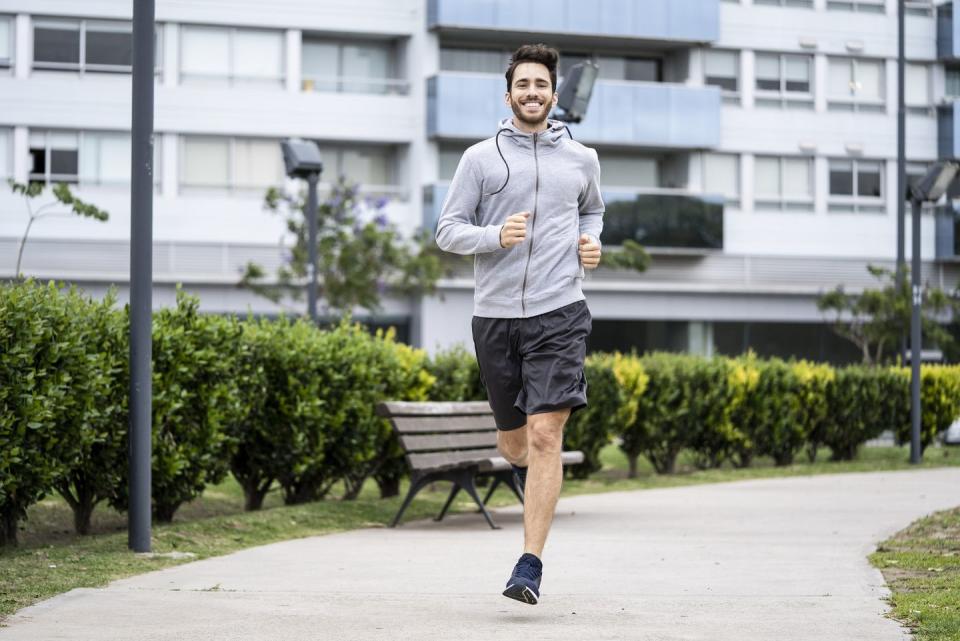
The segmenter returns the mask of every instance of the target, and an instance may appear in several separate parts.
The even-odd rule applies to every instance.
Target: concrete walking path
[[[639,640],[902,641],[911,637],[898,623],[885,617],[887,592],[881,574],[865,559],[878,542],[930,512],[960,505],[960,468],[757,480],[666,489],[588,495],[562,499],[546,552],[541,604],[531,607],[499,596],[521,548],[522,515],[516,507],[494,512],[503,530],[490,531],[479,514],[457,514],[440,524],[429,521],[409,523],[395,530],[369,529],[274,544],[118,581],[102,589],[78,589],[18,612],[0,632],[0,640],[194,641],[511,640],[523,639],[576,641]]]

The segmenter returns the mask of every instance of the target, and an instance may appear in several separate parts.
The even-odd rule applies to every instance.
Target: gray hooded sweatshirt
[[[473,145],[465,151],[452,181],[438,221],[436,237],[438,246],[444,251],[475,255],[474,316],[491,318],[527,318],[545,313],[585,298],[581,287],[584,271],[579,259],[578,242],[581,232],[599,241],[604,207],[598,184],[600,171],[596,151],[570,139],[563,122],[550,120],[545,131],[534,134],[525,133],[516,128],[510,117],[501,121],[497,135]],[[500,232],[507,216],[529,210],[526,239],[521,243],[510,248],[500,246]]]

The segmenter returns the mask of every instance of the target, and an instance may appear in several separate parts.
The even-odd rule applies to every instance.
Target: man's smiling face
[[[538,126],[545,122],[550,112],[557,102],[557,96],[552,85],[549,71],[545,65],[533,62],[525,62],[515,66],[511,90],[506,95],[506,100],[519,122],[532,126]]]

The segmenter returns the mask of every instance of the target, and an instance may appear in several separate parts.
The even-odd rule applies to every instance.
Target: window
[[[855,58],[829,58],[828,106],[831,110],[846,111],[883,112],[885,95],[884,79],[884,61]]]
[[[930,16],[934,15],[934,4],[932,0],[905,0],[905,12],[907,15]]]
[[[353,183],[357,184],[364,193],[385,193],[398,194],[402,191],[398,183],[396,167],[396,151],[394,147],[386,145],[341,145],[318,141],[324,165],[322,184],[331,185],[342,177]]]
[[[558,77],[564,77],[574,65],[581,63],[587,60],[592,60],[599,66],[598,79],[604,80],[654,82],[660,82],[662,78],[661,61],[656,58],[647,58],[627,56],[616,56],[604,55],[594,52],[561,51],[558,67]],[[506,70],[507,64],[503,63],[497,73],[503,74]],[[508,52],[506,59],[508,63],[510,56]]]
[[[29,151],[31,162],[29,173],[29,181],[48,184],[62,182],[74,184],[78,183],[78,164],[79,134],[75,132],[54,132],[40,131],[29,133]]]
[[[634,189],[656,188],[659,184],[659,172],[656,158],[634,154],[609,151],[601,151],[598,155],[600,167],[600,183],[606,187],[622,187]]]
[[[396,46],[389,42],[341,42],[316,39],[305,39],[303,44],[302,85],[304,91],[387,94],[407,94],[410,84],[398,78],[398,70],[396,66]]]
[[[740,183],[739,156],[731,154],[703,153],[704,194],[716,194],[724,196],[727,204],[736,207],[740,206]]]
[[[921,115],[934,115],[931,85],[931,70],[928,65],[914,64],[907,63],[905,67],[905,82],[904,86],[906,110],[910,113]]]
[[[443,144],[438,147],[438,176],[439,180],[444,181],[452,180],[466,147],[455,145]]]
[[[238,138],[207,136],[183,136],[181,140],[180,185],[185,188],[262,191],[271,186],[282,184],[284,177],[282,154],[279,141],[270,139]]]
[[[12,17],[0,15],[0,70],[8,69],[13,66],[13,59],[14,47],[13,43],[14,25]]]
[[[131,148],[130,135],[125,132],[76,131],[30,131],[29,138],[29,150],[31,158],[29,177],[30,182],[41,182],[49,184],[63,182],[84,186],[93,185],[111,186],[126,185],[130,183]],[[154,145],[154,182],[159,185],[159,145]]]
[[[885,0],[827,0],[827,9],[832,10],[853,11],[865,13],[885,13]]]
[[[950,98],[956,98],[960,97],[960,68],[953,68],[947,67],[945,70],[945,97]]]
[[[809,8],[813,8],[813,0],[753,0],[753,5],[765,5],[789,7]]]
[[[55,20],[39,19],[34,24],[34,69],[130,73],[132,66],[132,38],[131,23],[123,21],[75,20]]]
[[[885,213],[886,209],[884,202],[883,176],[884,162],[854,159],[834,159],[829,161],[829,212]]]
[[[724,102],[739,103],[739,54],[733,51],[713,50],[706,50],[704,58],[704,75],[706,84],[720,87],[723,93]]]
[[[504,50],[494,50],[441,47],[440,52],[440,71],[474,72],[479,73],[504,74],[506,70],[512,53]],[[564,63],[561,57],[561,68]]]
[[[0,179],[5,179],[12,176],[12,165],[11,161],[12,153],[12,139],[11,130],[0,128]]]
[[[754,185],[755,209],[762,210],[802,211],[812,212],[814,208],[813,169],[813,160],[808,157],[790,157],[756,156],[754,168]]]
[[[284,80],[284,37],[282,32],[274,30],[263,30],[192,26],[183,26],[181,32],[180,79],[183,84],[213,84],[271,86],[282,87]]]
[[[812,82],[813,57],[809,55],[757,53],[755,60],[755,82],[756,92],[755,105],[760,106],[785,107],[813,109]]]

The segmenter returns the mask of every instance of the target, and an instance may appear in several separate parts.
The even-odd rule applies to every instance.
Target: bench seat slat
[[[451,467],[460,467],[466,463],[473,462],[480,463],[500,455],[494,447],[488,449],[466,450],[447,452],[420,454],[409,454],[407,458],[412,470],[440,469]]]
[[[513,467],[502,456],[495,456],[483,462],[479,465],[479,471],[484,472],[496,472],[509,470]],[[570,465],[582,463],[584,459],[584,454],[580,451],[564,451],[561,456],[563,465]]]
[[[377,405],[377,414],[384,417],[411,416],[438,416],[465,415],[480,415],[493,413],[488,401],[448,402],[420,402],[394,401],[392,402],[382,402]]]
[[[401,442],[406,451],[413,453],[438,450],[458,450],[474,448],[488,448],[496,446],[497,438],[496,433],[491,431],[483,432],[467,432],[431,435],[423,435],[405,434],[401,436]]]
[[[403,434],[420,433],[418,434],[433,433],[496,431],[496,426],[494,418],[489,412],[485,415],[460,416],[394,417],[392,421],[398,433]]]

